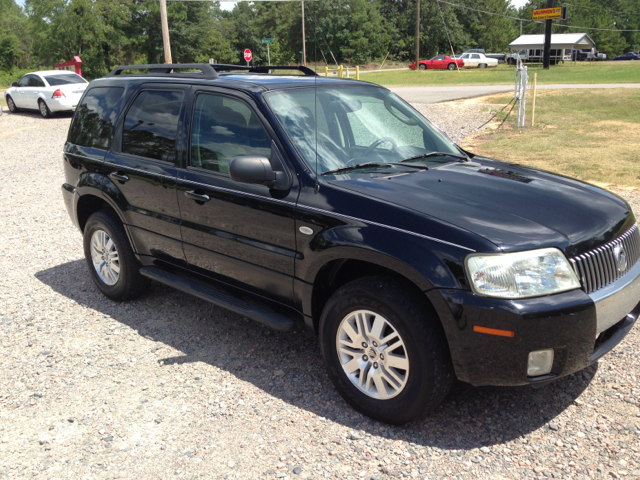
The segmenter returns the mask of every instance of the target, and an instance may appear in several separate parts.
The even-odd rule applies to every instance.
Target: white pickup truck
[[[464,68],[478,68],[497,67],[499,62],[497,59],[487,57],[484,53],[465,53],[458,57],[464,61]]]

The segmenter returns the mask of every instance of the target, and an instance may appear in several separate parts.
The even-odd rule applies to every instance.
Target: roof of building
[[[585,33],[570,33],[566,34],[551,34],[551,47],[560,46],[568,48],[572,48],[575,46],[582,46],[590,48],[595,46],[595,42]],[[544,45],[544,34],[536,34],[532,35],[522,35],[509,44],[511,48],[525,48],[540,47]]]

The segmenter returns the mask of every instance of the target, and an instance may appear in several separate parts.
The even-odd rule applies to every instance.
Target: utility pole
[[[306,66],[306,51],[305,30],[305,21],[304,4],[304,0],[300,3],[302,3],[302,35],[303,57],[303,66]]]
[[[545,37],[543,57],[543,68],[549,71],[550,65],[550,49],[552,30],[552,20],[546,20],[545,33]],[[553,0],[547,0],[547,8],[553,8]]]
[[[166,0],[160,0],[160,10],[162,27],[163,47],[164,45],[165,63],[168,64],[172,64],[172,59],[171,55],[169,34],[168,25],[166,4]]]
[[[420,29],[420,0],[416,0],[416,15],[415,38],[415,61],[416,71],[419,70],[420,54],[419,56]]]

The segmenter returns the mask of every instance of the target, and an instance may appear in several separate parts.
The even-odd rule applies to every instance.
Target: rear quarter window
[[[71,125],[68,137],[68,142],[77,145],[108,150],[114,125],[118,116],[124,91],[124,87],[94,87],[87,91],[81,102],[78,106]]]

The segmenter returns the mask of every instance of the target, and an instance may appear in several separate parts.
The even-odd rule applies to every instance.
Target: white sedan
[[[11,112],[15,113],[21,110],[38,110],[44,118],[51,117],[53,112],[70,111],[75,109],[88,84],[84,78],[73,72],[58,70],[33,72],[25,75],[18,82],[14,82],[11,88],[7,89],[4,94],[6,103]]]
[[[459,58],[462,58],[464,62],[464,68],[477,68],[498,67],[498,60],[493,58],[486,57],[486,55],[479,53],[465,53]]]

